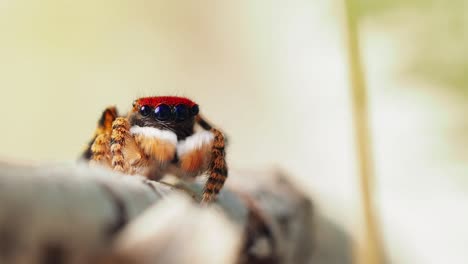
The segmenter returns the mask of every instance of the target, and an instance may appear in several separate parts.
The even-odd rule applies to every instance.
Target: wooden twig
[[[307,263],[310,256],[310,247],[312,243],[311,223],[312,211],[311,203],[288,183],[285,177],[276,171],[250,172],[233,172],[226,188],[221,192],[217,203],[207,207],[201,207],[197,201],[204,183],[181,183],[173,185],[150,181],[142,177],[122,175],[102,168],[90,168],[84,165],[68,164],[25,165],[0,162],[0,263],[204,263]]]

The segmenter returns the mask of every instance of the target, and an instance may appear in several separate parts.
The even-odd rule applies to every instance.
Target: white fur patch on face
[[[177,146],[177,152],[179,156],[183,156],[185,154],[194,150],[202,148],[203,145],[209,144],[213,141],[214,137],[213,133],[209,131],[202,131],[194,134],[188,137],[184,140],[179,142]]]
[[[174,145],[178,144],[177,143],[177,136],[174,132],[167,130],[162,130],[152,127],[148,127],[132,126],[130,129],[130,133],[133,135],[137,134],[142,135],[146,137],[151,137],[170,142]]]

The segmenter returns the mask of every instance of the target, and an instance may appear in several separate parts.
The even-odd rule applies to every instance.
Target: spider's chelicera
[[[171,96],[140,98],[134,101],[132,110],[126,116],[118,116],[116,107],[109,107],[103,112],[94,136],[83,156],[92,163],[97,163],[128,174],[140,174],[156,180],[168,173],[184,178],[197,176],[207,173],[208,177],[203,194],[203,202],[210,202],[222,188],[228,173],[225,157],[225,142],[223,134],[203,119],[199,113],[199,106],[188,98]]]

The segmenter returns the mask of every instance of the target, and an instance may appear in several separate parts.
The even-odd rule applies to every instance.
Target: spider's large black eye
[[[183,121],[189,118],[189,111],[187,106],[183,104],[180,104],[175,107],[175,115],[176,121]]]
[[[160,104],[160,105],[156,107],[154,111],[156,119],[163,121],[170,119],[171,115],[171,109],[168,105],[164,104]]]
[[[199,106],[197,105],[195,105],[191,107],[192,116],[193,114],[194,116],[198,114],[199,112]]]
[[[139,111],[141,115],[146,116],[148,116],[151,112],[151,107],[147,106],[148,105],[145,105],[141,106]]]

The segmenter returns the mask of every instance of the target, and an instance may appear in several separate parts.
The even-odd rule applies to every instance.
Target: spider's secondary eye
[[[192,115],[196,116],[194,115],[197,115],[199,112],[199,107],[198,105],[194,105],[194,107],[193,105],[191,109]]]
[[[186,105],[182,104],[180,104],[175,107],[175,117],[177,121],[181,121],[186,120],[189,116],[189,111]]]
[[[151,112],[151,108],[149,106],[143,105],[145,106],[141,106],[139,111],[141,115],[146,116],[148,116]]]
[[[171,109],[168,105],[162,104],[158,106],[157,106],[154,111],[156,119],[164,121],[169,119],[171,116]]]

